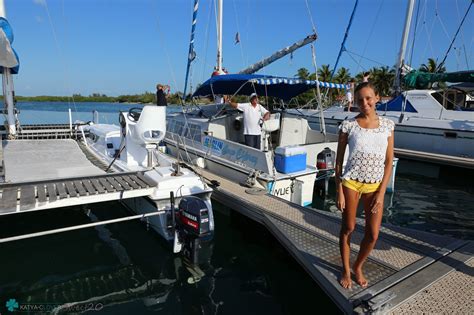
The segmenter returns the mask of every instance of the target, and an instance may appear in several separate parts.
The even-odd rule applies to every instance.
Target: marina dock
[[[448,312],[469,313],[474,309],[473,288],[474,242],[459,240],[449,237],[383,224],[376,246],[365,265],[365,273],[370,285],[364,289],[354,283],[352,290],[343,289],[338,282],[341,266],[338,241],[341,217],[337,214],[301,207],[265,193],[245,187],[205,170],[200,170],[201,175],[214,186],[213,198],[246,216],[264,225],[300,264],[313,279],[344,313],[444,313]],[[364,232],[364,219],[357,219],[357,225],[352,237],[352,262],[355,258]]]
[[[447,155],[418,151],[405,149],[395,148],[394,153],[396,157],[411,160],[425,162],[433,163],[435,164],[451,166],[468,169],[474,169],[474,159],[466,157],[462,157],[451,155]]]
[[[303,207],[267,194],[264,190],[248,188],[205,170],[199,169],[199,173],[214,189],[213,198],[264,226],[284,247],[344,313],[443,313],[447,312],[468,313],[474,309],[474,294],[469,288],[473,288],[474,242],[384,224],[381,229],[378,242],[365,266],[365,273],[370,285],[364,289],[354,283],[352,290],[343,289],[338,282],[341,267],[338,241],[341,217],[337,214]],[[107,173],[98,165],[92,165],[89,157],[85,156],[76,141],[59,138],[44,140],[16,140],[3,142],[2,157],[4,176],[7,182],[0,185],[0,216],[17,213],[109,200],[146,196],[157,185],[141,172]],[[364,231],[364,219],[357,219],[357,225],[352,237],[352,260],[356,257]],[[40,234],[34,234],[0,240],[4,241],[35,236]],[[75,228],[89,227],[109,222],[84,224]],[[127,220],[133,217],[127,217],[109,221]],[[54,233],[60,231],[53,230],[40,235]],[[44,146],[42,141],[47,141],[49,146]]]

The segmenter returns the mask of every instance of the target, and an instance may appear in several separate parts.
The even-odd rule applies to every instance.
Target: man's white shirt
[[[237,109],[243,112],[244,126],[244,135],[261,135],[261,128],[259,122],[268,111],[268,110],[259,104],[257,104],[254,108],[251,103],[238,103]]]

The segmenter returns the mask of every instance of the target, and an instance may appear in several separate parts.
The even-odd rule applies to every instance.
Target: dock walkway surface
[[[329,296],[344,313],[385,313],[389,314],[412,313],[471,313],[474,309],[474,268],[474,242],[461,240],[386,224],[382,224],[377,244],[363,268],[370,285],[364,289],[354,283],[353,288],[349,290],[341,287],[338,282],[341,266],[338,242],[341,216],[337,214],[299,206],[265,193],[259,194],[246,187],[200,168],[199,173],[214,186],[213,198],[248,217],[264,225],[304,268],[314,280]],[[364,219],[357,219],[357,226],[352,236],[351,261],[354,261],[364,234]]]

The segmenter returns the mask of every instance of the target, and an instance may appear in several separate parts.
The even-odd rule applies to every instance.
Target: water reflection
[[[462,239],[474,239],[474,196],[472,192],[472,184],[464,183],[470,179],[465,176],[453,182],[453,178],[447,176],[440,179],[436,179],[413,175],[397,174],[395,192],[385,194],[383,222],[438,234],[451,236]],[[334,184],[329,187],[328,195],[324,197],[315,197],[313,201],[314,207],[332,212],[338,212],[335,200],[336,196]],[[360,203],[356,216],[365,217]]]
[[[294,314],[301,313],[311,307],[315,298],[326,308],[338,313],[337,308],[323,292],[270,234],[259,225],[219,204],[215,204],[216,214],[216,234],[207,263],[202,266],[205,275],[200,281],[195,283],[181,258],[174,255],[166,244],[150,230],[146,230],[146,222],[128,222],[16,242],[0,244],[2,267],[4,272],[0,273],[0,313],[7,313],[5,302],[14,298],[20,306],[41,307],[58,313],[83,312],[94,314],[100,309],[101,313],[120,314],[161,312],[167,314],[247,314],[251,313]],[[19,216],[3,217],[0,221],[0,237],[26,233],[126,215],[125,209],[117,202],[109,202],[100,206],[74,207]],[[90,208],[91,216],[86,215]]]

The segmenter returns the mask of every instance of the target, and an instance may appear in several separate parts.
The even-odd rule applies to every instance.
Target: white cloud
[[[33,3],[41,6],[46,6],[46,0],[33,0]]]
[[[39,23],[42,23],[43,22],[43,18],[40,16],[35,16],[35,20]]]

